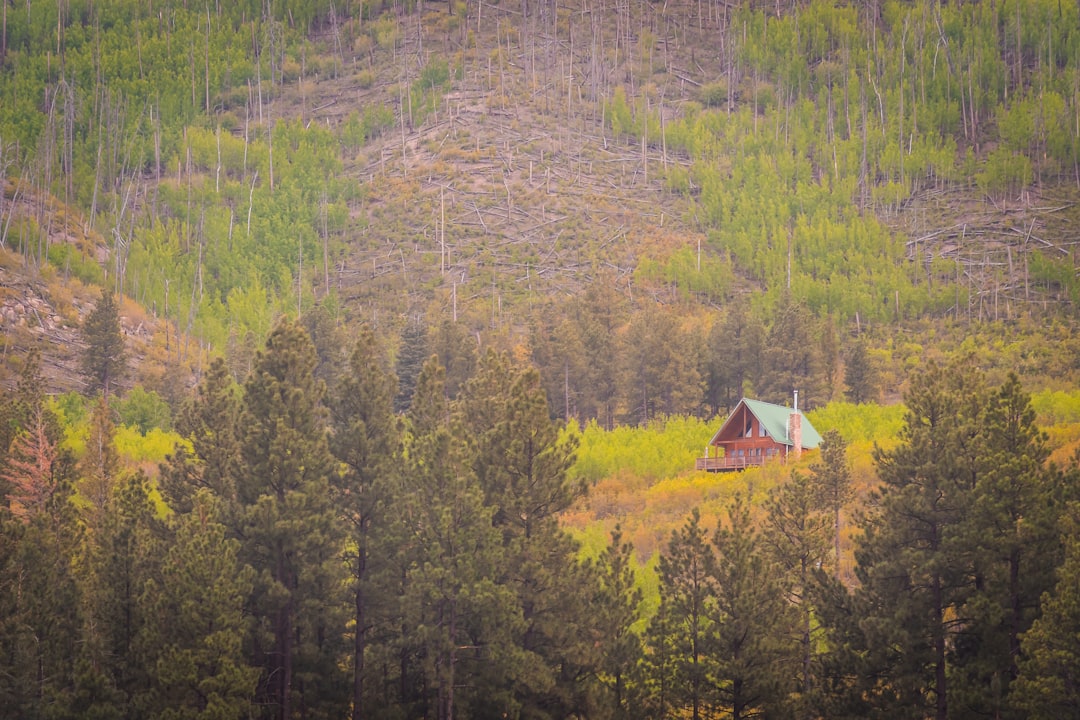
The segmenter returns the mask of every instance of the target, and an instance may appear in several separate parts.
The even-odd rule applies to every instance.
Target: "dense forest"
[[[170,0],[0,1],[0,708],[15,718],[180,718],[1049,718],[1080,717],[1080,465],[1077,228],[1080,224],[1080,4],[1056,0],[955,1],[674,0],[670,2],[335,0],[195,4]],[[691,468],[723,415],[745,395],[785,404],[796,389],[826,441],[803,461],[715,477]]]
[[[44,397],[33,360],[3,404],[4,429],[19,428],[2,457],[0,521],[0,701],[18,717],[523,717],[1074,717],[1080,702],[1074,677],[1080,664],[1076,532],[1080,494],[1077,470],[1047,463],[1048,441],[1016,376],[994,385],[965,358],[944,366],[932,364],[911,378],[898,440],[872,453],[880,481],[858,515],[846,441],[831,429],[809,466],[792,470],[757,502],[744,485],[713,524],[696,510],[666,539],[648,605],[632,546],[617,527],[594,557],[586,558],[558,518],[588,491],[588,481],[573,467],[581,436],[552,419],[536,370],[495,351],[484,355],[453,401],[447,399],[447,371],[433,354],[423,365],[404,415],[394,411],[398,385],[386,352],[369,326],[360,328],[347,363],[334,368],[294,320],[274,328],[243,384],[234,383],[224,361],[214,361],[175,419],[179,439],[151,483],[145,472],[119,462],[110,396],[89,403],[84,445],[78,456],[64,437],[65,406]],[[106,340],[119,334],[115,304],[106,298],[95,311],[84,372],[105,387],[119,357]],[[860,528],[854,546],[854,583],[841,581],[841,517]]]

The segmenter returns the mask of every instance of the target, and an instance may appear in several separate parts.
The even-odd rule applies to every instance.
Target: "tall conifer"
[[[259,574],[251,604],[257,624],[253,657],[264,666],[260,698],[271,717],[288,718],[301,707],[328,713],[345,705],[347,688],[336,660],[341,636],[341,534],[328,489],[333,460],[328,450],[321,407],[323,384],[314,378],[315,352],[303,329],[287,319],[275,327],[246,382],[241,418],[243,467],[238,484],[242,544],[241,557]]]
[[[583,638],[591,622],[587,608],[592,594],[590,574],[576,561],[576,544],[558,524],[558,515],[585,492],[584,485],[568,476],[577,443],[560,435],[558,426],[551,420],[537,372],[515,366],[506,356],[489,352],[459,398],[455,414],[477,448],[471,464],[502,540],[501,583],[513,592],[525,623],[516,641],[530,674],[515,677],[516,700],[526,707],[546,707],[557,715],[569,715],[579,711],[578,705],[590,652]]]
[[[704,714],[711,695],[708,690],[708,678],[712,672],[714,622],[709,613],[709,606],[716,591],[716,555],[700,522],[700,512],[696,507],[682,528],[673,531],[665,554],[661,556],[659,567],[662,603],[669,613],[661,619],[667,621],[676,660],[672,686],[669,692],[671,706],[684,714],[688,711],[692,720],[699,720]]]
[[[201,380],[194,396],[183,403],[176,422],[176,430],[191,443],[191,451],[179,443],[162,467],[159,486],[170,507],[177,512],[191,511],[194,494],[201,488],[206,488],[223,501],[222,512],[230,514],[236,502],[236,484],[242,465],[240,450],[239,425],[241,403],[237,389],[225,362],[219,358],[213,361]]]
[[[857,550],[858,573],[870,617],[863,623],[869,648],[885,652],[875,693],[881,703],[895,711],[900,708],[944,720],[949,716],[950,649],[964,623],[956,615],[971,591],[972,575],[970,565],[957,540],[964,515],[969,511],[978,474],[979,421],[986,394],[983,377],[958,361],[944,368],[933,365],[914,377],[905,399],[907,411],[900,444],[891,450],[877,450],[875,454],[882,483],[879,514],[873,517]]]
[[[353,629],[353,668],[352,715],[355,720],[365,717],[365,658],[368,634],[375,621],[372,610],[379,588],[375,579],[388,567],[385,544],[390,534],[387,527],[397,509],[393,507],[394,491],[392,480],[396,475],[400,441],[398,422],[392,410],[397,384],[370,326],[360,327],[348,368],[329,399],[333,433],[330,440],[330,449],[340,465],[332,486],[336,507],[345,520],[348,539],[346,555],[351,573]],[[384,606],[389,600],[381,598]]]
[[[82,368],[88,387],[92,391],[101,390],[106,397],[114,390],[116,383],[126,375],[127,370],[125,346],[119,316],[119,311],[115,297],[111,291],[103,290],[102,295],[92,312],[85,319],[82,329],[82,339],[87,344],[82,359]]]
[[[719,525],[712,540],[717,554],[714,568],[715,598],[710,604],[714,635],[713,654],[715,669],[712,674],[718,705],[735,720],[764,715],[781,716],[790,712],[787,703],[798,661],[798,646],[795,639],[798,626],[786,593],[788,580],[773,563],[751,520],[748,503],[741,495],[735,497],[727,511],[727,523]]]

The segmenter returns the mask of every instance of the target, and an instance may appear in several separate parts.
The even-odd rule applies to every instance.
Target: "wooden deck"
[[[746,455],[741,457],[699,458],[696,459],[695,469],[699,471],[717,472],[741,470],[750,467],[756,467],[762,465],[767,458],[765,455],[755,456]]]

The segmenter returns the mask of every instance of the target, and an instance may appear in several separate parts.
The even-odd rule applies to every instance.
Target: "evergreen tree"
[[[879,502],[881,510],[868,525],[856,553],[861,594],[870,616],[862,623],[869,646],[888,649],[874,693],[889,711],[945,720],[949,715],[950,647],[965,619],[957,616],[971,590],[971,570],[956,540],[964,514],[970,509],[978,468],[974,461],[978,451],[980,414],[986,397],[982,378],[959,361],[943,369],[932,365],[912,379],[905,401],[907,412],[899,446],[874,452],[882,482]]]
[[[150,618],[144,596],[145,585],[158,578],[164,536],[150,499],[148,479],[141,472],[117,481],[96,523],[88,527],[79,564],[84,626],[81,649],[81,671],[78,675],[76,706],[87,714],[104,715],[124,712],[126,707],[144,715],[157,706],[156,689],[151,681],[151,671],[156,665],[160,649],[156,633],[160,628]],[[91,707],[80,707],[88,701]]]
[[[458,408],[458,415],[477,443],[478,451],[474,466],[486,497],[486,502],[496,508],[495,520],[509,540],[515,537],[529,538],[557,530],[557,516],[587,491],[584,482],[571,479],[569,472],[576,452],[576,440],[569,436],[561,436],[557,424],[550,420],[546,399],[535,370],[514,368],[507,357],[489,351],[482,361],[479,372],[467,386]]]
[[[719,526],[713,538],[716,554],[714,569],[715,599],[708,607],[713,626],[713,659],[716,665],[711,677],[716,686],[717,705],[734,720],[762,715],[779,716],[788,713],[787,701],[798,660],[798,647],[793,641],[797,624],[787,600],[783,575],[771,561],[751,520],[749,506],[738,494],[727,511],[728,524]]]
[[[30,421],[33,409],[41,405],[44,395],[44,382],[40,372],[40,355],[36,349],[32,349],[23,360],[16,386],[12,392],[4,393],[0,400],[0,505],[7,494],[9,487],[3,477],[9,451],[13,441],[20,431],[27,427]]]
[[[819,331],[822,374],[823,395],[820,400],[823,404],[832,400],[839,380],[840,359],[839,339],[837,333],[836,325],[831,316],[825,316],[821,318]]]
[[[580,414],[584,418],[597,418],[603,427],[610,430],[614,425],[615,404],[619,393],[620,358],[618,350],[618,331],[625,323],[628,313],[626,300],[615,288],[616,278],[602,275],[580,296],[571,301],[567,314],[577,326],[584,350],[585,373],[577,381]]]
[[[271,334],[246,383],[240,422],[242,469],[237,485],[240,514],[241,560],[253,567],[258,575],[250,609],[257,623],[251,658],[263,666],[259,697],[269,717],[290,718],[295,711],[340,716],[347,701],[347,685],[339,667],[343,624],[341,594],[343,568],[340,563],[341,533],[329,492],[329,476],[333,467],[320,408],[323,386],[314,376],[315,351],[303,330],[295,322],[283,321]]]
[[[179,513],[191,512],[194,494],[201,488],[206,488],[223,502],[222,512],[227,516],[234,512],[236,501],[236,481],[242,466],[240,450],[240,400],[226,363],[218,357],[213,361],[201,380],[194,396],[183,403],[176,424],[177,431],[191,443],[191,451],[179,443],[163,465],[158,485],[164,497],[172,509]],[[227,521],[230,525],[236,521],[232,518]]]
[[[782,571],[789,601],[798,618],[797,632],[801,663],[798,673],[798,689],[802,699],[797,709],[802,714],[812,692],[815,672],[814,657],[819,638],[815,634],[811,594],[814,583],[814,571],[822,565],[828,554],[828,520],[820,511],[811,479],[795,471],[788,482],[776,488],[765,503],[766,519],[763,541],[774,563]]]
[[[682,619],[673,613],[666,595],[661,591],[660,603],[644,633],[644,650],[641,662],[637,670],[635,699],[641,710],[641,716],[649,718],[669,718],[674,708],[681,705],[680,676],[683,658],[679,631]]]
[[[478,339],[469,333],[463,324],[445,320],[435,328],[435,332],[430,338],[430,352],[436,355],[445,370],[446,380],[446,394],[451,399],[457,398],[460,391],[475,372],[478,364],[477,347]]]
[[[87,316],[82,328],[82,339],[86,345],[81,364],[89,391],[102,391],[105,396],[109,395],[118,381],[122,380],[127,372],[125,345],[119,318],[119,309],[114,295],[109,290],[103,290],[102,295],[92,312]]]
[[[632,318],[619,352],[622,363],[621,384],[623,406],[627,408],[629,418],[644,426],[652,418],[666,414],[683,414],[695,411],[701,402],[703,385],[693,354],[690,350],[690,339],[671,318],[662,316],[660,311],[650,306]]]
[[[246,621],[244,607],[254,585],[254,570],[238,560],[240,541],[230,537],[218,518],[223,514],[222,501],[209,490],[200,487],[191,498],[191,511],[171,516],[172,541],[162,557],[159,579],[149,581],[141,598],[146,607],[147,621],[143,628],[142,645],[155,648],[158,658],[148,669],[156,693],[153,706],[154,716],[167,720],[203,720],[244,717],[251,713],[259,669],[249,665],[243,656],[243,641]]]
[[[846,452],[846,444],[838,430],[830,429],[824,433],[820,447],[820,461],[811,465],[812,480],[818,499],[819,506],[829,511],[833,517],[833,567],[837,577],[841,577],[841,514],[844,508],[853,499],[853,490]]]
[[[1012,373],[1004,384],[989,395],[981,421],[981,442],[978,452],[979,471],[971,505],[965,515],[957,542],[972,560],[975,587],[960,613],[967,620],[958,635],[953,653],[952,694],[958,712],[1009,717],[1008,696],[1022,656],[1021,639],[1039,612],[1040,597],[1053,588],[1054,571],[1061,559],[1058,535],[1060,472],[1043,467],[1048,454],[1045,435],[1035,426],[1035,415],[1017,377]]]
[[[862,623],[870,614],[869,602],[863,594],[850,592],[848,588],[831,574],[821,569],[814,569],[812,582],[808,589],[821,636],[815,647],[811,693],[806,700],[819,717],[852,720],[890,717],[892,710],[881,711],[880,686],[888,682],[882,675],[887,671],[892,648],[870,644]]]
[[[392,412],[397,380],[386,367],[386,360],[370,327],[365,324],[359,328],[357,341],[349,362],[349,372],[342,376],[329,402],[332,430],[329,448],[341,467],[334,477],[332,489],[337,510],[345,520],[348,541],[346,555],[351,573],[353,603],[353,676],[352,713],[356,720],[365,717],[365,658],[368,634],[375,622],[373,609],[380,586],[375,578],[385,571],[390,514],[396,511],[392,504],[400,443],[397,419]]]
[[[415,645],[430,694],[426,699],[437,720],[477,716],[484,707],[491,713],[500,702],[498,689],[510,680],[507,671],[517,665],[513,636],[520,628],[521,616],[512,591],[498,582],[502,550],[501,534],[492,521],[493,507],[484,503],[484,495],[471,466],[473,449],[460,424],[447,418],[441,366],[434,355],[423,369],[409,416],[420,420],[415,427],[424,429],[410,437],[399,512],[413,544],[407,591],[402,600],[405,625],[411,632],[403,641]],[[493,672],[500,680],[494,687],[484,687]],[[486,665],[486,680],[479,679],[477,671]],[[441,416],[434,424],[427,420]]]
[[[1042,613],[1023,636],[1019,675],[1010,699],[1019,716],[1040,720],[1080,719],[1080,505],[1073,503],[1062,523],[1062,541],[1065,547],[1065,559],[1057,571],[1056,586],[1042,597]]]
[[[35,418],[19,438],[31,437],[52,449],[45,452],[51,459],[45,466],[35,460],[26,464],[33,478],[33,502],[19,502],[19,513],[11,513],[0,503],[0,703],[11,717],[62,717],[73,712],[75,674],[73,641],[81,632],[78,594],[71,558],[82,537],[75,508],[72,503],[74,464],[69,452],[59,448],[60,428],[52,414],[39,403],[31,409]],[[16,449],[14,461],[7,472],[21,476],[21,450]],[[37,458],[40,448],[35,448],[32,457]],[[14,482],[17,487],[23,485],[21,479]],[[44,425],[44,438],[39,434]]]
[[[531,361],[540,373],[546,394],[550,401],[555,415],[565,420],[575,417],[581,422],[586,419],[582,412],[582,402],[588,390],[582,385],[590,370],[588,360],[578,325],[572,318],[565,315],[566,304],[550,304],[535,318],[530,330]]]
[[[668,611],[661,620],[667,624],[670,647],[674,649],[675,665],[667,703],[680,714],[689,711],[692,720],[698,720],[704,716],[711,695],[708,691],[708,678],[713,672],[714,647],[711,642],[715,629],[709,606],[716,594],[716,556],[700,523],[700,512],[695,508],[682,528],[673,531],[665,554],[661,556],[658,570],[660,578],[661,602]]]
[[[860,403],[871,402],[877,399],[876,373],[868,355],[865,342],[859,339],[849,347],[845,358],[844,369],[845,398],[854,403]]]
[[[599,558],[597,564],[599,582],[595,605],[599,614],[598,633],[602,656],[602,678],[610,693],[611,718],[625,718],[630,716],[632,706],[626,685],[628,677],[642,655],[641,641],[633,627],[639,616],[638,608],[643,596],[640,588],[636,587],[633,566],[633,549],[631,544],[623,541],[621,529],[617,524],[611,535],[611,541]]]
[[[304,313],[301,319],[301,323],[310,338],[318,359],[314,373],[316,378],[332,388],[346,370],[349,360],[348,340],[344,329],[325,304],[319,304]]]
[[[89,526],[98,527],[104,522],[114,490],[119,478],[119,459],[113,443],[115,428],[111,410],[105,397],[101,396],[95,403],[90,421],[89,431],[83,455],[79,460],[78,472],[80,493],[89,504],[84,517]]]
[[[825,389],[823,365],[817,337],[817,324],[805,303],[795,300],[789,293],[785,293],[775,311],[773,322],[769,329],[763,359],[762,384],[760,399],[781,404],[791,397],[793,390],[798,390],[806,405],[827,401],[829,393]]]
[[[484,504],[493,510],[492,521],[502,537],[499,583],[512,591],[525,624],[515,638],[523,666],[531,667],[528,675],[514,677],[515,701],[525,708],[546,707],[546,712],[564,716],[576,712],[586,680],[593,674],[592,650],[586,642],[584,629],[590,626],[588,604],[594,590],[591,575],[576,559],[577,546],[559,525],[558,516],[586,491],[583,484],[568,477],[577,443],[570,437],[561,437],[558,426],[551,420],[537,372],[513,366],[507,357],[490,352],[483,358],[477,373],[464,389],[454,412],[476,449],[470,464],[483,492]]]
[[[765,338],[765,330],[756,316],[747,310],[743,302],[737,301],[730,304],[722,320],[713,325],[709,335],[705,377],[706,381],[706,401],[713,413],[720,413],[735,406],[741,398],[753,392],[760,384]]]
[[[399,381],[399,388],[395,401],[394,410],[398,413],[404,413],[410,406],[418,378],[425,362],[431,353],[428,344],[426,329],[420,321],[416,320],[407,324],[402,335],[397,349],[395,373]]]

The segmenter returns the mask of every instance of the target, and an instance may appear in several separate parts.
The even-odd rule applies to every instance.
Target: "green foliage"
[[[104,283],[104,274],[101,267],[95,259],[87,257],[84,253],[80,253],[75,246],[67,243],[54,243],[49,246],[48,260],[54,266],[62,270],[66,274],[70,274],[86,284],[100,285]]]
[[[722,81],[716,81],[705,85],[701,88],[698,94],[698,98],[702,105],[706,107],[719,107],[726,104],[728,100],[728,87],[726,82]]]
[[[332,506],[328,484],[334,463],[328,449],[320,403],[324,388],[314,377],[316,358],[311,341],[295,322],[283,321],[272,333],[245,384],[239,434],[239,471],[236,479],[238,533],[243,539],[238,556],[258,573],[249,608],[257,625],[256,637],[274,650],[259,658],[262,667],[261,700],[281,709],[283,716],[291,715],[289,709],[306,703],[330,709],[343,707],[348,701],[341,686],[333,681],[341,639],[325,637],[323,631],[340,621],[343,572],[338,556],[341,540],[340,519]],[[265,683],[266,677],[284,680]]]
[[[114,295],[109,291],[103,291],[102,296],[85,320],[81,331],[83,340],[88,345],[81,358],[81,368],[90,391],[101,390],[107,397],[115,384],[126,376],[127,370],[126,350],[120,324],[118,307]]]
[[[836,430],[847,444],[874,442],[885,444],[899,436],[904,420],[905,409],[903,405],[880,405],[871,403],[859,404],[835,401],[824,406],[807,411],[806,415],[813,425],[823,431],[830,429]]]
[[[1080,618],[1077,590],[1080,586],[1080,535],[1078,506],[1074,504],[1068,510],[1064,518],[1062,540],[1065,547],[1065,558],[1057,573],[1057,582],[1053,589],[1043,596],[1043,615],[1034,622],[1022,641],[1023,658],[1020,664],[1021,673],[1016,682],[1013,705],[1029,717],[1041,720],[1053,718],[1075,718],[1080,700],[1075,682],[1075,669],[1080,661],[1080,646],[1077,642]]]
[[[450,67],[445,59],[437,57],[432,57],[421,71],[419,76],[413,83],[409,90],[410,96],[410,122],[416,125],[422,124],[427,115],[437,110],[441,99],[441,92],[451,79]]]
[[[1080,392],[1076,391],[1046,390],[1041,390],[1033,393],[1031,397],[1031,404],[1037,415],[1039,423],[1044,426],[1048,426],[1080,422]]]
[[[228,536],[226,527],[216,519],[221,516],[220,500],[204,489],[195,494],[192,512],[176,516],[170,526],[174,539],[162,558],[160,581],[147,584],[143,600],[148,606],[148,635],[158,644],[158,661],[150,669],[159,693],[163,718],[238,717],[250,711],[259,671],[244,659],[245,603],[254,585],[254,569],[239,562],[239,541]]]
[[[580,432],[580,443],[572,473],[591,484],[605,478],[631,475],[650,483],[679,475],[694,466],[694,459],[703,454],[705,446],[716,430],[715,425],[690,416],[663,416],[642,427],[621,426],[609,431],[604,430],[593,420]]]
[[[154,391],[148,391],[140,386],[135,386],[125,396],[114,404],[121,424],[133,426],[145,435],[154,428],[167,431],[172,428],[171,409],[164,399]]]

